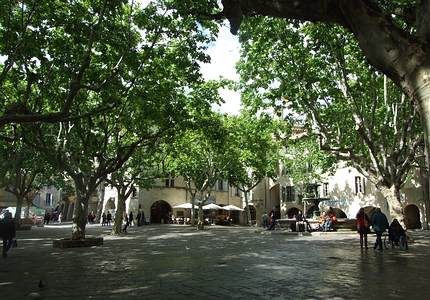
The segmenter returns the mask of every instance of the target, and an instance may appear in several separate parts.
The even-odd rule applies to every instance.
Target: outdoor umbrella
[[[172,207],[175,208],[190,209],[192,208],[192,204],[190,203],[185,203],[178,205]],[[196,206],[195,206],[196,208],[198,207]]]
[[[222,209],[230,211],[244,211],[243,209],[238,207],[234,205],[229,205],[222,207]]]
[[[215,210],[222,209],[224,208],[215,204],[211,203],[212,204],[208,204],[202,207],[204,211],[205,210]]]

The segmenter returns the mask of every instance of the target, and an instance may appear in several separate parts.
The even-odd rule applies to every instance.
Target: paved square
[[[322,233],[302,237],[258,231],[254,228],[236,227],[211,227],[199,232],[182,225],[169,225],[132,227],[126,237],[111,237],[107,228],[92,224],[87,230],[88,235],[105,237],[104,246],[100,247],[72,249],[52,249],[52,239],[70,236],[71,230],[70,225],[60,225],[17,232],[19,248],[11,249],[8,258],[0,260],[0,294],[2,299],[28,299],[39,296],[44,299],[430,299],[429,271],[430,259],[430,233],[426,231],[413,233],[415,240],[408,251],[389,249],[381,253],[372,249],[360,252],[357,234],[351,233]],[[38,288],[39,279],[44,284],[44,288]],[[375,240],[371,235],[370,242]]]

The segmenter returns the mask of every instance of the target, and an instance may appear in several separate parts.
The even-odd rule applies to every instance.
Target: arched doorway
[[[404,209],[405,219],[405,224],[407,229],[419,229],[422,227],[420,219],[420,214],[419,209],[416,205],[412,204],[408,204]]]
[[[107,210],[108,211],[112,213],[115,211],[116,207],[115,202],[115,198],[111,198],[113,197],[109,198],[105,205],[105,209],[104,210],[107,214]]]
[[[319,217],[319,207],[316,205],[314,205],[309,208],[308,209],[306,213],[306,218],[311,219],[309,218]]]
[[[172,209],[170,205],[165,201],[161,200],[154,202],[151,207],[151,217],[150,222],[153,223],[165,223],[163,224],[169,223],[169,217],[172,211]]]
[[[333,208],[333,212],[337,219],[342,218],[347,218],[347,217],[346,213],[342,210],[338,208]]]
[[[372,206],[366,206],[365,208],[364,206],[364,211],[367,216],[368,216],[371,221],[373,216],[373,215],[376,209],[376,207]],[[358,211],[357,212],[358,214]]]
[[[292,207],[288,209],[286,213],[287,213],[287,217],[290,218],[295,218],[295,216],[297,216],[299,212],[299,209],[295,207]]]

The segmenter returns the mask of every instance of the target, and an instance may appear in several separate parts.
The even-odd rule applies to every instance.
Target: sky
[[[229,26],[226,22],[221,28],[216,42],[206,51],[211,57],[211,64],[201,64],[201,71],[205,79],[209,80],[212,79],[217,79],[221,76],[226,79],[230,79],[235,81],[239,81],[239,76],[236,72],[235,65],[239,59],[240,51],[240,45],[237,36],[232,35],[229,30]],[[213,110],[229,114],[239,114],[240,106],[240,93],[231,90],[221,89],[220,92],[221,97],[224,99],[225,103],[220,106],[218,105],[213,105]]]

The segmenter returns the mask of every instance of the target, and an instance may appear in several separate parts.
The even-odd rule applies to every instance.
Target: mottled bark
[[[22,207],[24,200],[24,196],[23,196],[19,194],[15,194],[16,198],[17,198],[16,209],[14,220],[15,220],[15,224],[20,224],[21,217]]]
[[[246,225],[251,226],[252,224],[251,219],[251,215],[249,205],[248,196],[248,192],[244,192],[245,204],[245,209],[246,215],[245,213],[246,219]]]
[[[100,223],[101,215],[102,215],[104,202],[105,188],[103,182],[98,186],[97,190],[98,200],[95,223]]]
[[[424,207],[425,209],[424,214],[425,212],[425,224],[423,224],[423,228],[428,230],[429,228],[430,230],[430,191],[429,174],[424,168],[420,168],[420,172],[421,182],[423,190]]]
[[[203,193],[200,193],[199,210],[199,214],[197,224],[197,230],[201,230],[205,229],[205,222],[203,212],[203,200],[202,202],[203,197]]]
[[[405,226],[405,217],[403,209],[403,205],[401,200],[400,189],[394,186],[390,188],[382,186],[377,186],[378,190],[382,193],[384,197],[387,201],[389,207],[389,211],[391,219],[396,219],[401,223],[404,228]]]
[[[85,239],[85,235],[86,225],[88,210],[88,205],[89,197],[84,196],[82,193],[78,193],[76,199],[72,221],[73,221],[72,228],[72,239],[74,240]]]
[[[118,192],[118,198],[117,209],[115,213],[114,222],[114,224],[112,230],[112,235],[120,235],[122,232],[122,226],[124,215],[125,207],[125,203],[126,199],[124,193],[120,192]]]

